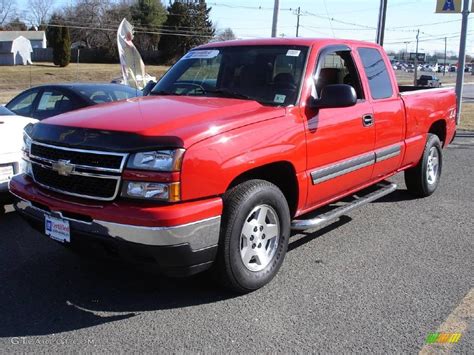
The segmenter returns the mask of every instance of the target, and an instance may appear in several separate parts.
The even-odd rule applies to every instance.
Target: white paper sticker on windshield
[[[274,98],[274,102],[277,103],[284,103],[286,98],[286,95],[276,94]]]
[[[298,50],[291,49],[287,51],[286,56],[294,57],[298,57],[302,51]]]
[[[210,59],[214,58],[219,54],[219,50],[195,50],[186,54],[183,58],[184,59]]]

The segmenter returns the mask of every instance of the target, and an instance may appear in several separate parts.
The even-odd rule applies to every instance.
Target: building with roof
[[[0,65],[25,65],[31,62],[31,52],[35,49],[46,48],[46,36],[44,31],[0,31]]]

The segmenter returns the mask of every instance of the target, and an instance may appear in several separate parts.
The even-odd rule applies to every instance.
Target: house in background
[[[0,31],[0,65],[25,65],[29,63],[31,64],[31,52],[35,49],[41,49],[46,48],[46,36],[44,31]]]

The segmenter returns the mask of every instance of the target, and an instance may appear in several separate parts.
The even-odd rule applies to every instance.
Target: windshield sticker
[[[186,54],[183,58],[184,59],[210,59],[214,58],[219,54],[219,50],[195,50]]]
[[[291,49],[287,51],[286,56],[294,57],[298,57],[302,51],[298,50]]]
[[[284,103],[286,98],[286,95],[276,94],[274,98],[274,102],[277,103]]]

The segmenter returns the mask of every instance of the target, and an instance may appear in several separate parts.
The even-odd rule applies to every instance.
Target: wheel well
[[[269,164],[252,169],[245,172],[236,177],[229,185],[228,190],[241,183],[253,179],[258,179],[265,180],[274,184],[280,189],[286,198],[292,218],[295,214],[297,209],[298,199],[298,184],[295,170],[292,164],[288,162],[283,161]]]
[[[432,124],[429,130],[429,134],[430,133],[437,135],[440,140],[441,141],[443,146],[446,141],[446,122],[443,120],[438,120]]]

